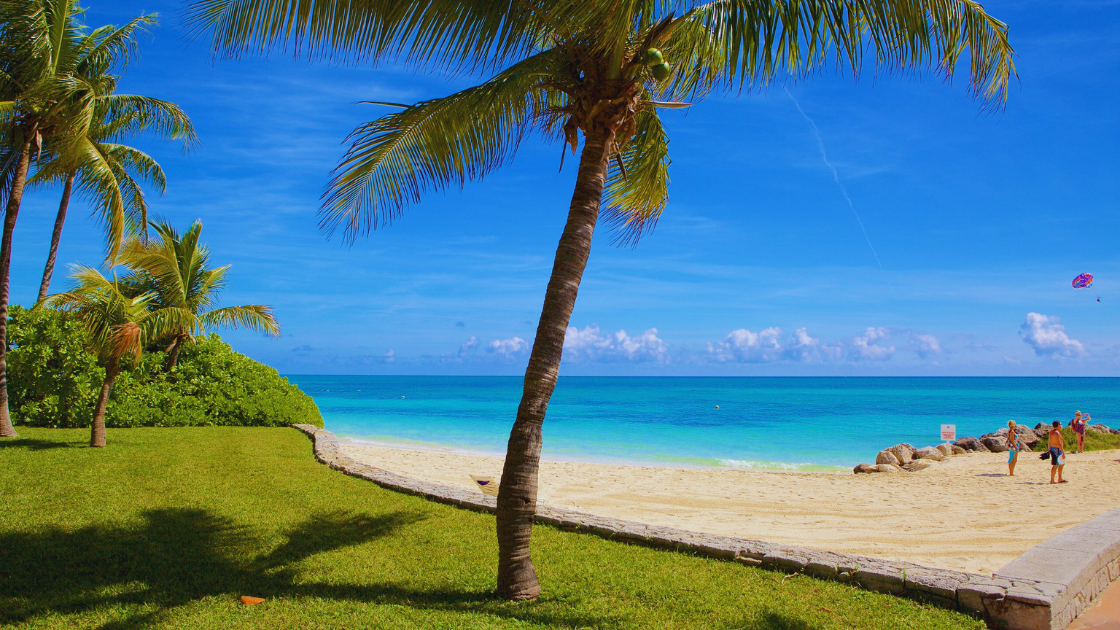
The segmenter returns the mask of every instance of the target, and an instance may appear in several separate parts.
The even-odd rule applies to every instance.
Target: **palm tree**
[[[162,194],[166,187],[166,179],[161,167],[151,156],[133,147],[114,141],[149,129],[168,139],[182,139],[188,148],[196,139],[189,118],[174,104],[148,99],[152,104],[143,111],[117,112],[122,116],[112,121],[96,116],[86,135],[78,146],[76,155],[56,156],[41,166],[29,182],[38,184],[63,182],[63,192],[55,222],[47,261],[45,265],[37,301],[43,300],[47,295],[56,262],[56,256],[71,196],[76,180],[79,192],[94,203],[106,226],[107,237],[110,241],[115,233],[145,231],[147,224],[147,206],[140,181],[146,181]],[[125,223],[125,230],[115,226]]]
[[[126,60],[135,49],[135,33],[155,20],[153,16],[140,16],[121,28],[104,27],[89,34],[76,18],[82,13],[75,0],[0,0],[0,109],[0,139],[9,148],[0,179],[7,194],[3,232],[0,238],[0,436],[14,436],[7,403],[6,362],[11,242],[33,154],[38,161],[46,149],[60,156],[82,154],[81,146],[98,114],[109,120],[127,118],[131,113],[150,118],[162,103],[139,97],[114,94],[104,88],[105,73],[90,72],[90,68],[111,67]],[[123,234],[124,219],[109,221],[110,258],[116,255]]]
[[[195,335],[205,333],[207,329],[220,326],[244,327],[278,337],[280,329],[269,305],[253,305],[213,308],[225,283],[225,276],[230,267],[209,268],[209,250],[199,242],[202,223],[197,221],[181,236],[168,223],[151,223],[158,237],[150,241],[134,238],[128,240],[119,260],[133,270],[134,275],[125,279],[133,288],[129,289],[133,294],[150,292],[155,296],[153,303],[157,308],[176,308],[184,314],[174,327],[167,329],[164,334],[170,339],[168,368],[173,369],[177,364],[179,353],[184,343],[194,340]]]
[[[383,0],[194,0],[187,14],[194,36],[211,31],[213,49],[230,56],[282,47],[304,56],[397,61],[420,68],[492,74],[489,80],[446,97],[416,103],[359,127],[327,190],[320,225],[329,232],[341,226],[349,239],[389,222],[425,192],[483,178],[509,159],[532,131],[577,149],[580,133],[584,139],[567,220],[559,243],[525,377],[523,395],[509,439],[498,499],[498,593],[508,599],[533,599],[541,592],[528,548],[536,503],[542,422],[557,379],[564,338],[600,214],[616,229],[619,242],[632,244],[654,226],[668,198],[668,138],[657,109],[692,105],[710,92],[757,87],[779,77],[802,78],[821,70],[832,61],[858,72],[869,55],[876,67],[894,71],[931,69],[950,78],[967,49],[970,91],[990,106],[1001,107],[1014,67],[1006,27],[971,0],[556,0],[437,0],[388,2]]]
[[[121,359],[130,354],[139,361],[144,345],[162,330],[159,328],[179,319],[182,315],[171,309],[153,309],[152,305],[155,295],[150,293],[131,298],[122,293],[116,279],[110,281],[94,268],[78,267],[72,277],[79,282],[70,292],[49,296],[44,304],[60,309],[72,311],[88,332],[90,349],[105,369],[105,376],[96,404],[91,431],[90,447],[104,447],[106,443],[105,417],[108,400],[115,381],[121,370]]]

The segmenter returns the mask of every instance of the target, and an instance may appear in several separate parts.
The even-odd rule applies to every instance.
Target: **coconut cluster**
[[[650,70],[655,79],[660,82],[664,81],[671,75],[671,66],[664,61],[661,51],[655,48],[650,48],[645,52],[644,63]]]

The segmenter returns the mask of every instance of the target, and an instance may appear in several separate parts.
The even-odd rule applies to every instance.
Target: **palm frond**
[[[247,305],[221,308],[209,311],[200,316],[200,322],[204,328],[220,326],[228,326],[236,328],[245,328],[256,331],[260,331],[272,336],[280,336],[280,327],[273,314],[272,307],[264,305]]]
[[[118,138],[123,134],[134,135],[145,132],[154,133],[158,138],[181,140],[188,149],[197,143],[197,137],[191,120],[176,104],[145,96],[125,94],[109,94],[97,98],[97,109],[99,114],[109,121],[120,119],[126,122],[113,130],[111,136],[107,134],[100,139],[110,140]]]
[[[320,226],[330,234],[341,225],[348,240],[390,222],[408,204],[417,202],[424,191],[480,179],[511,157],[527,133],[551,120],[544,79],[554,72],[561,59],[560,51],[550,50],[533,56],[512,66],[489,81],[443,98],[424,101],[361,126],[351,134],[352,145],[336,169],[328,186],[320,213]]]
[[[605,198],[601,214],[615,233],[614,242],[619,245],[635,246],[642,236],[653,230],[668,200],[669,166],[671,162],[668,151],[669,139],[653,106],[649,104],[635,115],[635,132],[612,163],[608,176]]]
[[[193,39],[209,32],[212,50],[227,57],[279,48],[300,56],[361,61],[391,59],[414,65],[476,69],[495,66],[528,53],[545,29],[539,22],[541,3],[531,0],[431,0],[427,2],[403,2],[395,0],[340,0],[335,2],[310,0],[196,0],[188,5],[185,18],[189,36]]]
[[[139,52],[138,36],[144,33],[148,27],[157,25],[156,14],[138,16],[120,27],[104,26],[91,33],[90,41],[92,45],[83,51],[82,58],[79,64],[79,73],[82,69],[80,64],[103,65],[105,69],[127,65]]]
[[[832,58],[858,74],[869,49],[876,67],[890,72],[931,69],[950,80],[965,52],[969,58],[969,89],[975,97],[992,106],[998,106],[1006,100],[1008,83],[1016,74],[1006,25],[987,14],[977,2],[966,0],[914,0],[887,2],[880,0],[714,0],[695,9],[688,18],[708,30],[712,42],[697,40],[697,30],[679,29],[673,36],[692,36],[695,42],[678,44],[682,51],[693,50],[680,58],[679,63],[704,77],[689,85],[677,86],[683,90],[718,86],[752,86],[768,82],[780,73],[796,78],[818,71]],[[710,61],[704,55],[713,45],[724,53]]]

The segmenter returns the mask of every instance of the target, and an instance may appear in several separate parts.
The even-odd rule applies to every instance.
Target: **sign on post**
[[[941,440],[948,442],[956,441],[956,428],[955,424],[941,424]]]

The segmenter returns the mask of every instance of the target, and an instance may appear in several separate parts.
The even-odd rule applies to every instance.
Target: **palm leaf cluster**
[[[174,367],[182,344],[211,329],[224,326],[254,330],[275,336],[280,335],[280,327],[268,305],[250,305],[217,308],[220,291],[224,288],[229,265],[211,268],[209,250],[200,240],[202,225],[198,220],[181,236],[169,223],[151,223],[157,237],[149,240],[133,237],[126,242],[120,260],[131,272],[121,280],[128,295],[150,296],[152,309],[177,313],[161,337],[169,343],[167,350],[171,353],[170,367]]]
[[[142,184],[148,184],[162,192],[166,184],[162,169],[151,156],[121,141],[145,133],[190,144],[196,140],[189,118],[175,104],[141,95],[116,94],[120,71],[138,54],[138,37],[155,23],[155,15],[140,16],[121,26],[105,26],[91,30],[78,20],[81,10],[73,0],[0,0],[0,19],[5,25],[0,66],[10,65],[9,82],[0,81],[0,128],[4,141],[0,148],[0,164],[5,193],[17,163],[20,134],[35,130],[35,173],[27,183],[41,187],[76,179],[76,190],[93,206],[105,224],[107,248],[110,258],[118,252],[123,236],[147,226],[147,211]],[[23,63],[12,63],[10,55],[23,56]]]
[[[159,308],[154,303],[155,295],[149,292],[131,296],[127,284],[116,278],[109,280],[96,269],[83,266],[76,266],[72,277],[77,285],[68,292],[50,296],[44,304],[55,308],[73,312],[88,334],[90,349],[104,365],[131,355],[138,360],[145,346],[152,340],[168,334],[182,320],[182,314],[170,309]]]

